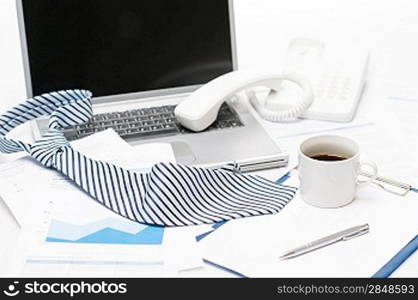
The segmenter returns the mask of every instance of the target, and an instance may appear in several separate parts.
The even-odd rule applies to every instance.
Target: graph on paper
[[[164,231],[163,227],[145,225],[130,220],[120,216],[112,212],[78,190],[70,191],[66,190],[66,196],[57,197],[53,203],[48,224],[44,231],[45,235],[44,241],[48,243],[85,245],[89,244],[104,245],[122,245],[160,245],[163,243]],[[63,193],[60,189],[58,192]]]
[[[144,225],[120,218],[106,218],[97,221],[78,225],[53,219],[50,224],[49,230],[45,242],[68,243],[91,244],[109,244],[132,245],[161,245],[163,238],[164,228]]]

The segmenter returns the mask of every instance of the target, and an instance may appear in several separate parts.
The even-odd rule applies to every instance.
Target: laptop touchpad
[[[170,142],[172,146],[173,150],[176,160],[177,163],[184,164],[192,164],[196,159],[195,155],[194,154],[187,143],[186,142],[178,141],[172,141],[174,142]]]

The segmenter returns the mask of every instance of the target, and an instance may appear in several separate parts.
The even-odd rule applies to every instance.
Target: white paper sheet
[[[286,208],[277,215],[238,220],[228,223],[200,242],[204,258],[242,273],[247,276],[254,277],[370,277],[418,233],[418,225],[416,219],[416,212],[418,208],[417,196],[406,199],[399,199],[395,197],[375,197],[371,190],[363,190],[359,195],[357,200],[344,208],[336,210],[326,210],[312,207],[297,198],[292,201]],[[299,257],[284,261],[279,261],[279,256],[289,250],[330,234],[364,223],[370,223],[370,233],[361,237],[345,242],[341,242]]]
[[[21,236],[18,247],[14,249],[15,255],[7,269],[14,276],[123,276],[131,277],[152,276],[174,276],[179,269],[188,269],[202,266],[202,261],[196,245],[194,229],[174,228],[170,229],[153,227],[136,223],[119,216],[100,205],[56,171],[44,168],[27,157],[2,167],[1,177],[7,184],[2,185],[1,195],[13,209],[22,226]],[[72,143],[74,147],[84,154],[94,159],[105,160],[135,171],[148,171],[153,164],[163,161],[175,162],[173,152],[170,144],[151,144],[134,147],[129,146],[111,129]]]
[[[370,277],[418,233],[418,221],[416,217],[418,209],[418,194],[410,193],[405,197],[399,197],[374,187],[364,187],[359,190],[355,201],[344,208],[334,209],[319,209],[304,203],[298,196],[282,211],[277,215],[245,219],[229,222],[200,242],[204,258],[252,277],[273,276],[285,277],[356,276]],[[397,135],[397,131],[385,125],[368,124],[363,126],[341,129],[334,133],[355,139],[360,145],[363,160],[371,160],[377,163],[380,174],[391,177],[416,185],[418,171],[411,154],[402,142],[402,137]],[[341,230],[366,223],[370,223],[370,233],[366,235],[346,242],[342,242],[291,260],[281,261],[277,258],[290,249]],[[287,149],[293,149],[291,157],[297,157],[297,147],[301,141],[310,135],[306,135],[281,140]],[[295,174],[286,184],[298,185],[298,178]]]
[[[164,161],[169,162],[175,162],[175,158],[171,145],[166,143],[160,143],[148,144],[132,147],[119,137],[113,130],[110,129],[73,142],[72,146],[85,155],[94,159],[106,161],[137,172],[147,172],[153,164]],[[36,190],[42,187],[67,190],[78,190],[78,188],[67,179],[59,173],[53,170],[45,168],[29,157],[27,156],[14,161],[0,165],[0,195],[12,212],[19,223],[22,223],[28,210],[25,207],[24,199],[26,199],[25,192]]]

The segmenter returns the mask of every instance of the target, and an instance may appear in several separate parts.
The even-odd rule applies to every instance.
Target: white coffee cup
[[[359,145],[351,139],[336,135],[323,135],[309,138],[302,143],[299,148],[299,158],[298,171],[300,182],[300,194],[302,199],[306,202],[314,206],[324,208],[337,208],[349,204],[354,200],[357,188],[361,185],[371,183],[377,176],[377,168],[375,164],[371,162],[360,162]],[[359,180],[360,171],[367,167],[367,172],[372,174],[365,180]]]

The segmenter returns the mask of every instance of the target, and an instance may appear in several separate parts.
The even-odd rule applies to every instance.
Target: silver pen
[[[360,236],[365,234],[369,232],[369,224],[363,224],[365,225],[356,226],[336,233],[317,240],[311,242],[302,246],[291,250],[283,254],[283,255],[279,258],[283,260],[293,258],[310,252],[341,241],[346,241]]]

